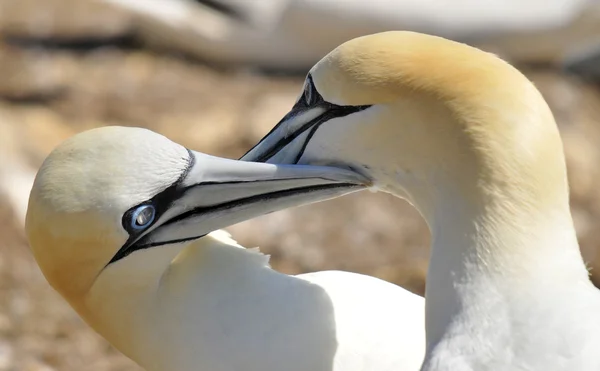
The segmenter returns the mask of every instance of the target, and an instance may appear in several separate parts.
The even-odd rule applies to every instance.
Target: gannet
[[[333,48],[343,42],[362,35],[393,29],[400,29],[425,32],[456,40],[482,43],[501,51],[510,58],[527,62],[556,63],[556,56],[563,56],[574,46],[597,39],[598,5],[596,0],[463,0],[457,1],[437,0],[382,0],[372,1],[350,0],[279,0],[259,1],[235,0],[100,0],[127,15],[128,25],[135,30],[135,37],[143,42],[182,52],[216,64],[234,64],[287,72],[306,70]]]
[[[552,113],[536,87],[515,68],[492,54],[447,39],[410,32],[384,32],[351,40],[331,52],[310,70],[297,103],[272,131],[241,159],[245,160],[297,164],[334,164],[351,168],[370,178],[378,189],[408,200],[419,210],[431,229],[432,250],[426,284],[426,354],[421,371],[543,370],[548,371],[600,371],[600,293],[591,283],[579,250],[569,206],[569,196],[562,142]]]
[[[368,371],[416,370],[424,357],[424,299],[381,280],[356,274],[335,272],[289,276],[270,269],[267,256],[257,251],[242,248],[224,232],[207,233],[258,215],[363,189],[368,179],[351,171],[332,167],[294,166],[249,163],[213,157],[189,150],[154,132],[137,128],[106,127],[77,134],[60,145],[48,156],[36,176],[30,197],[26,220],[26,233],[36,260],[47,279],[89,325],[127,356],[149,371]],[[405,352],[395,352],[399,345]]]

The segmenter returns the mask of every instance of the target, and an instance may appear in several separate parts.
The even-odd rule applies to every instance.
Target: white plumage
[[[301,164],[338,164],[371,177],[381,190],[409,200],[421,213],[432,232],[432,246],[426,284],[426,356],[421,371],[496,371],[501,370],[600,371],[600,292],[592,285],[580,252],[570,212],[566,167],[560,136],[550,109],[535,86],[517,70],[495,56],[465,45],[431,36],[406,32],[389,32],[350,40],[321,60],[309,73],[303,94],[286,118],[242,159],[246,160]],[[313,112],[330,118],[306,120]],[[398,312],[400,318],[411,313]],[[405,351],[400,345],[395,352]]]
[[[240,370],[258,371],[265,370],[316,371],[417,370],[424,355],[424,299],[399,287],[373,277],[347,272],[331,271],[289,276],[273,270],[268,266],[268,257],[253,249],[244,249],[220,230],[195,242],[174,260],[172,269],[161,277],[161,286],[157,296],[162,304],[150,309],[160,310],[152,326],[147,331],[161,334],[156,349],[143,347],[133,359],[144,360],[143,365],[150,370]],[[145,344],[146,334],[140,329],[141,338],[131,340],[135,343]]]
[[[222,231],[206,233],[254,216],[363,189],[364,177],[352,172],[332,167],[292,166],[251,163],[222,159],[187,150],[157,134],[142,129],[109,127],[78,134],[59,146],[47,159],[36,177],[28,208],[26,230],[35,258],[48,280],[92,327],[122,352],[149,371],[276,371],[351,371],[416,369],[422,360],[424,352],[424,299],[377,278],[344,272],[322,272],[294,277],[271,270],[267,257],[254,249],[244,249]]]

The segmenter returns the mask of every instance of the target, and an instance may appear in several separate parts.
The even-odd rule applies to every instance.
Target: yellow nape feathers
[[[396,110],[394,116],[398,123],[421,118],[424,138],[415,141],[429,150],[424,156],[447,157],[454,152],[465,170],[469,167],[463,161],[475,161],[474,168],[482,183],[495,183],[492,192],[503,192],[495,187],[508,184],[517,179],[513,174],[530,174],[525,183],[513,184],[523,193],[533,195],[544,184],[552,184],[556,191],[544,194],[551,200],[565,194],[566,180],[562,143],[551,111],[536,87],[518,70],[495,55],[464,44],[429,35],[402,31],[392,31],[356,38],[341,45],[317,64],[311,71],[316,88],[328,102],[344,105],[386,104]],[[407,122],[402,128],[405,136],[417,129],[415,125]],[[455,138],[455,148],[450,149],[451,138]]]

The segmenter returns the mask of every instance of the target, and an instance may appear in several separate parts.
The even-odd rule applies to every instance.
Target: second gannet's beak
[[[283,209],[333,198],[362,189],[368,184],[368,180],[360,175],[351,171],[332,167],[292,165],[279,165],[237,161],[211,156],[189,150],[190,160],[187,171],[173,184],[147,201],[132,207],[123,218],[123,227],[130,232],[130,237],[113,258],[111,263],[120,259],[137,250],[196,239],[212,231],[232,225],[251,218]]]
[[[372,105],[339,105],[326,101],[316,88],[311,74],[309,73],[306,79],[302,94],[290,111],[281,119],[277,125],[239,160],[246,161],[284,164],[297,164],[302,157],[306,148],[318,129],[332,119],[345,117],[368,109]]]

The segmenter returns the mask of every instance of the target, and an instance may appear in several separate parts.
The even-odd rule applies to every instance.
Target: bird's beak
[[[237,161],[211,156],[189,150],[191,160],[188,170],[177,182],[147,202],[156,210],[153,224],[141,232],[131,234],[129,239],[110,262],[121,259],[135,250],[196,239],[212,231],[229,226],[248,219],[287,208],[325,200],[363,189],[369,182],[365,177],[351,171],[333,167],[298,165],[279,165]]]
[[[241,161],[247,161],[277,164],[298,164],[310,140],[321,125],[326,124],[329,120],[346,116],[362,111],[372,106],[369,105],[355,106],[340,106],[325,101],[319,96],[315,103],[308,105],[300,99],[294,106],[267,135],[260,140],[253,148],[240,158]]]

